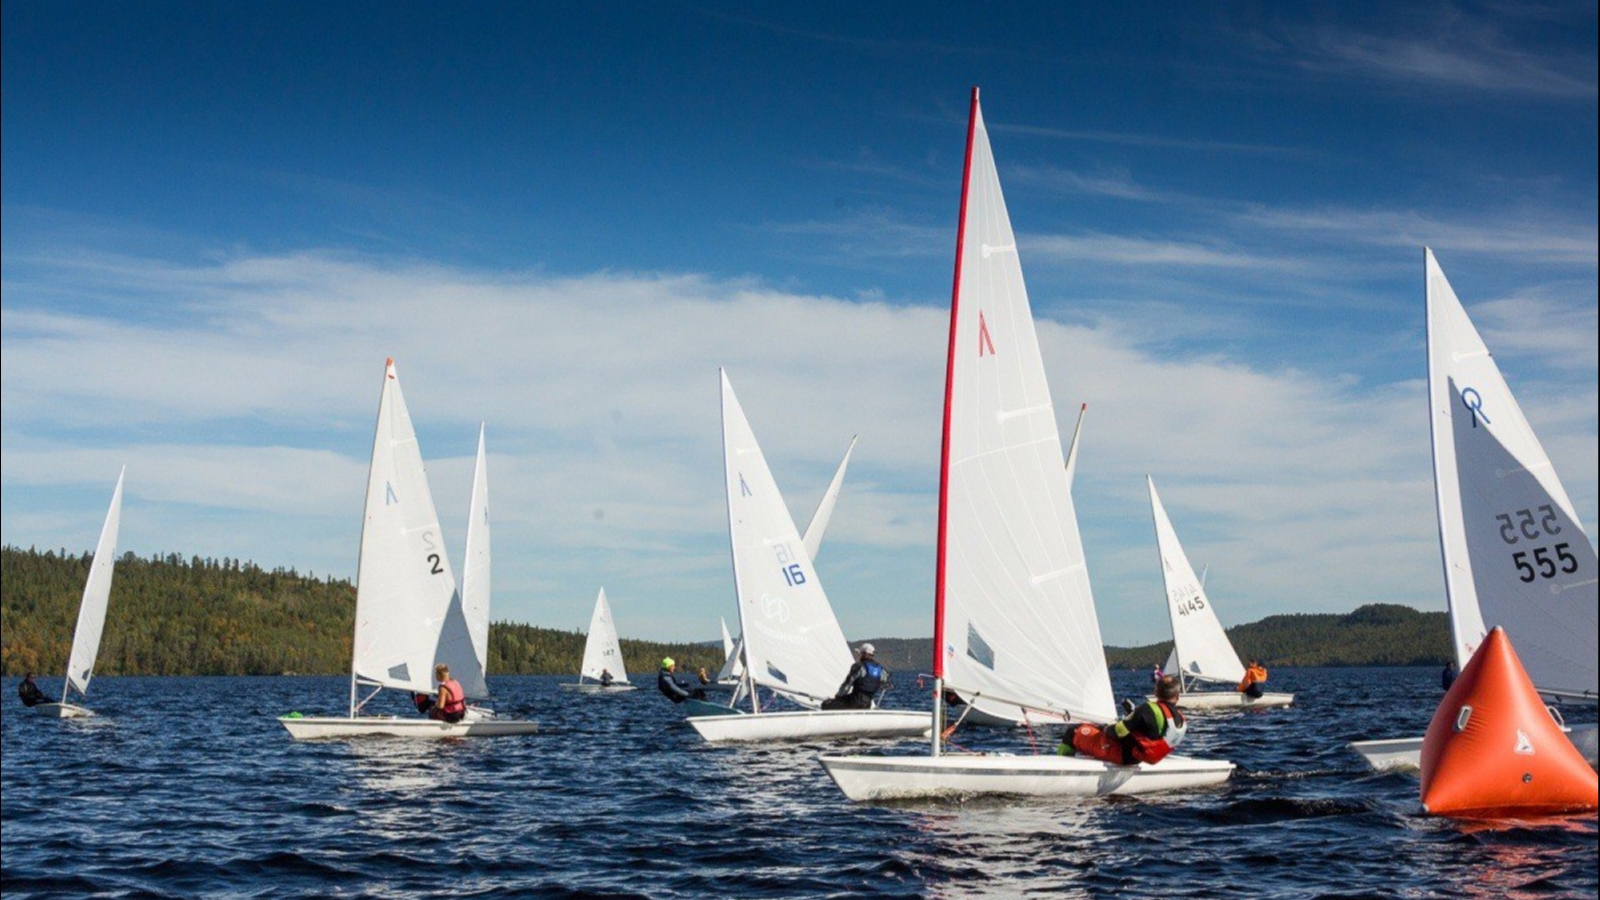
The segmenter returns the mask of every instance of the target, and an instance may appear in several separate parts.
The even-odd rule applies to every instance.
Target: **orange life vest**
[[[1134,732],[1129,733],[1132,741],[1129,747],[1130,753],[1135,760],[1150,764],[1155,764],[1168,755],[1182,740],[1186,732],[1186,721],[1181,714],[1164,702],[1151,700],[1151,705],[1157,714],[1157,720],[1161,730],[1161,736],[1154,738]]]
[[[1247,669],[1244,679],[1239,683],[1237,690],[1242,691],[1246,690],[1252,683],[1265,683],[1268,679],[1268,674],[1266,669],[1262,666],[1256,665]]]

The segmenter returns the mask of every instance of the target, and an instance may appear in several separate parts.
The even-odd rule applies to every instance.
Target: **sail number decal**
[[[425,557],[429,567],[429,574],[437,575],[444,574],[442,554],[434,543],[434,534],[429,530],[421,535],[425,550],[429,551]]]
[[[1523,509],[1496,515],[1500,539],[1507,545],[1538,541],[1546,537],[1559,535],[1562,531],[1557,514],[1551,505],[1545,504],[1535,509]],[[1554,578],[1558,573],[1572,574],[1578,572],[1579,564],[1577,557],[1570,553],[1570,542],[1562,542],[1549,546],[1542,546],[1516,551],[1510,555],[1521,582],[1531,583],[1542,577],[1546,579]]]
[[[1174,608],[1180,616],[1185,616],[1206,608],[1206,603],[1204,598],[1196,587],[1191,584],[1173,589],[1169,596]]]
[[[793,553],[787,543],[774,545],[774,555],[786,584],[792,587],[804,584],[808,580],[801,564],[796,561]]]

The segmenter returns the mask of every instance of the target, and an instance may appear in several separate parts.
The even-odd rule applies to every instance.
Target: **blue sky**
[[[734,610],[721,494],[716,369],[725,364],[797,519],[804,524],[852,434],[862,437],[818,567],[849,636],[929,634],[943,344],[969,87],[979,84],[1062,422],[1091,404],[1076,493],[1105,638],[1126,645],[1167,636],[1143,474],[1150,473],[1228,625],[1282,612],[1333,612],[1380,600],[1442,610],[1425,411],[1421,247],[1432,245],[1550,452],[1593,539],[1597,467],[1597,22],[1593,4],[1129,5],[814,4],[771,12],[747,4],[20,3],[1,6],[0,361],[0,535],[7,544],[89,548],[119,465],[129,464],[123,548],[234,557],[346,576],[355,571],[364,476],[384,357],[396,357],[443,519],[460,547],[478,420],[487,422],[496,524],[496,616],[579,629],[604,584],[624,635],[708,639]]]

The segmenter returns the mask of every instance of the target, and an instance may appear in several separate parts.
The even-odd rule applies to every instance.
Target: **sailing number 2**
[[[1511,558],[1522,582],[1531,583],[1542,577],[1546,579],[1554,578],[1558,573],[1573,574],[1579,570],[1578,558],[1570,552],[1570,542],[1562,542],[1549,546],[1540,546],[1513,552]],[[1523,509],[1507,514],[1495,515],[1501,540],[1508,545],[1539,541],[1546,537],[1559,535],[1562,530],[1556,513],[1550,504],[1538,506],[1537,510]]]

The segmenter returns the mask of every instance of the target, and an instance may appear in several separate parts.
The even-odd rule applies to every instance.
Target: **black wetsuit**
[[[26,707],[31,707],[50,701],[47,697],[31,679],[25,679],[18,686],[18,694],[21,701]]]
[[[836,697],[824,701],[822,708],[826,710],[847,709],[872,709],[874,698],[889,675],[882,665],[871,659],[859,661],[852,666]]]
[[[705,699],[705,690],[693,687],[677,679],[669,669],[663,668],[658,672],[658,690],[675,704],[679,704],[688,699]]]

